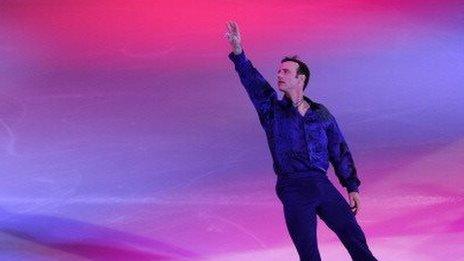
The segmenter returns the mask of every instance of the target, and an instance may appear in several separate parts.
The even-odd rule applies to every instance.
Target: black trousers
[[[321,260],[320,254],[318,249],[316,232],[317,216],[321,218],[333,232],[334,231],[345,247],[353,260],[360,261],[377,260],[370,251],[367,244],[365,236],[347,202],[324,173],[316,173],[303,177],[284,177],[278,176],[276,187],[276,192],[283,205],[284,214],[287,228],[293,242],[299,255],[301,261],[308,261]]]

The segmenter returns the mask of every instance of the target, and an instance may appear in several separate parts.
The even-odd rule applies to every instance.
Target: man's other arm
[[[359,187],[361,183],[357,175],[357,172],[351,153],[342,133],[334,117],[331,115],[331,120],[327,130],[329,160],[332,164],[334,168],[335,173],[340,182],[342,186],[346,188],[348,192],[359,192],[358,186]]]

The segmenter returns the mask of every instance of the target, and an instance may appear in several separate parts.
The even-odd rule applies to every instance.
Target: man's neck
[[[285,96],[291,100],[294,104],[301,100],[303,100],[303,94],[302,90],[287,90],[289,91],[285,92]]]

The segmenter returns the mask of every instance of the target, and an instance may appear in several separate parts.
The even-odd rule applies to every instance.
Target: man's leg
[[[323,198],[320,205],[316,209],[317,213],[332,231],[334,231],[345,247],[348,251],[352,259],[356,261],[360,261],[377,260],[372,254],[368,247],[365,236],[355,217],[354,213],[352,212],[348,203],[330,181],[328,179],[327,182],[323,184],[322,188],[324,192]]]
[[[316,234],[317,220],[314,195],[310,195],[315,193],[315,187],[309,189],[308,185],[303,185],[296,183],[278,187],[277,193],[283,204],[284,213],[287,229],[299,255],[301,261],[319,261],[321,259],[317,244],[317,238]]]

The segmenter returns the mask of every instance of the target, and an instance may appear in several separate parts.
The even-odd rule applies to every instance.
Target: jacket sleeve
[[[335,173],[338,179],[342,186],[346,188],[349,193],[354,191],[359,192],[358,188],[361,183],[357,175],[357,171],[353,161],[351,153],[347,144],[342,134],[334,117],[331,116],[327,131],[328,144],[329,160],[332,164],[334,168]]]
[[[240,54],[236,55],[232,52],[229,54],[229,58],[234,64],[240,80],[249,96],[254,107],[258,114],[261,125],[265,128],[270,126],[273,115],[272,107],[277,98],[277,93],[252,64],[251,62],[246,56],[243,50]]]

